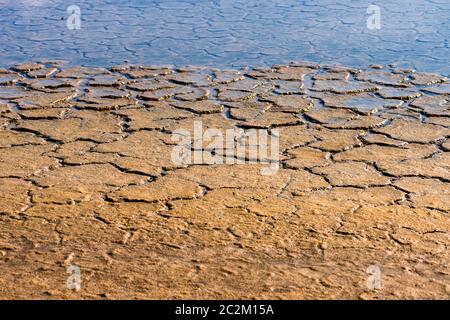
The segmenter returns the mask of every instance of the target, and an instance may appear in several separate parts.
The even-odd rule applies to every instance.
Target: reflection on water
[[[93,0],[60,1],[50,0],[0,0],[0,65],[7,65],[20,61],[43,59],[63,59],[75,64],[95,66],[121,63],[125,60],[133,63],[152,64],[192,64],[225,67],[250,65],[254,66],[288,62],[294,60],[308,60],[321,63],[338,63],[355,66],[362,66],[373,63],[393,63],[422,70],[450,74],[449,59],[450,2],[446,0],[399,0],[379,3],[381,15],[381,29],[367,29],[367,9],[371,1],[301,0],[159,0]],[[81,30],[67,30],[67,8],[71,5],[77,5],[81,11]]]

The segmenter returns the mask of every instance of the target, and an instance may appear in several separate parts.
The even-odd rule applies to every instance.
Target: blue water
[[[140,64],[209,65],[222,68],[231,67],[267,65],[302,60],[324,63],[337,63],[353,66],[365,66],[372,63],[386,64],[394,63],[400,66],[449,75],[450,71],[449,57],[450,0],[425,0],[361,1],[314,0],[219,0],[211,1],[201,0],[173,1],[137,0],[128,1],[88,0],[57,1],[53,0],[0,0],[0,65],[5,66],[24,61],[44,59],[61,59],[75,65],[98,66],[109,66],[127,61]],[[81,25],[79,30],[69,30],[65,24],[69,16],[66,10],[69,5],[77,5],[81,11]],[[381,29],[368,29],[366,22],[370,15],[365,11],[371,3],[380,6]]]

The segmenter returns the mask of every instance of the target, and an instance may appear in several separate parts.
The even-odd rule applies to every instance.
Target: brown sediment
[[[158,298],[363,299],[450,298],[449,220],[450,204],[450,85],[443,76],[375,68],[366,70],[298,63],[250,70],[222,70],[196,67],[174,68],[167,66],[117,66],[110,69],[54,66],[27,62],[0,73],[0,298],[83,298],[87,299],[114,298]],[[206,165],[196,164],[177,165],[170,160],[173,148],[172,133],[180,129],[192,132],[195,121],[201,121],[204,129],[256,128],[271,131],[278,128],[281,168],[272,176],[260,175],[261,164]],[[68,264],[80,266],[82,283],[79,291],[67,290]],[[374,265],[381,269],[381,288],[374,290],[367,286],[367,268]]]

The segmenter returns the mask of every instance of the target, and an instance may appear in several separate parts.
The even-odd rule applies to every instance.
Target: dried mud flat
[[[195,67],[175,68],[168,66],[117,66],[109,69],[64,67],[55,62],[20,64],[0,72],[0,298],[158,299],[162,298],[359,299],[449,298],[450,124],[450,83],[439,75],[372,66],[365,70],[301,63],[246,70],[219,70]],[[171,133],[178,129],[191,130],[195,120],[201,120],[204,128],[279,129],[281,169],[273,176],[262,176],[256,164],[176,166],[170,159],[173,143]],[[80,266],[82,283],[79,291],[66,290],[67,268],[70,264]],[[373,290],[367,287],[367,267],[377,265],[381,271],[381,289]]]

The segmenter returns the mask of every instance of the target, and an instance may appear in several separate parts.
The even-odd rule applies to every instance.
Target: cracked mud
[[[448,252],[450,224],[450,83],[440,75],[387,68],[363,70],[303,63],[242,70],[220,70],[212,68],[120,65],[109,69],[67,67],[48,61],[44,63],[25,63],[0,71],[0,298],[145,298],[204,298],[321,299],[448,298],[450,293],[450,261]],[[177,166],[171,161],[172,133],[178,129],[192,130],[194,121],[199,121],[207,128],[279,129],[281,169],[272,176],[260,176],[261,165],[250,164]],[[82,279],[81,291],[66,290],[67,265],[80,266]],[[378,265],[382,271],[381,289],[371,290],[366,285],[369,265]]]

